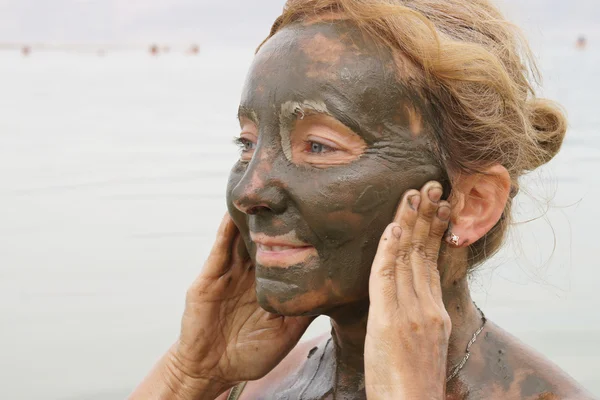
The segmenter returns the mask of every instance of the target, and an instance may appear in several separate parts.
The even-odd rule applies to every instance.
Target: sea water
[[[209,49],[197,57],[171,54],[155,58],[143,53],[92,55],[37,53],[25,58],[16,53],[0,53],[0,399],[119,399],[125,397],[177,337],[186,289],[200,271],[225,208],[224,195],[228,172],[239,155],[231,139],[240,132],[236,117],[239,95],[253,49]],[[595,74],[600,60],[600,41],[591,41],[587,51],[576,50],[570,40],[543,42],[538,51],[545,78],[543,92],[566,106],[571,124],[563,150],[549,166],[525,178],[515,211],[516,225],[504,250],[474,274],[471,284],[475,299],[488,317],[556,362],[595,394],[600,396],[600,312],[598,242],[600,179],[600,113],[597,108],[600,81]],[[308,337],[330,329],[326,318],[321,318],[308,330]]]

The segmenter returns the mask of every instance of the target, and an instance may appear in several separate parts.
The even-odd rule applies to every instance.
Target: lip
[[[265,267],[275,267],[284,268],[301,263],[306,260],[309,256],[316,254],[316,249],[312,246],[301,241],[297,238],[294,232],[287,233],[289,234],[278,236],[270,236],[263,234],[259,234],[251,233],[251,240],[255,243],[257,248],[256,255],[256,262]]]

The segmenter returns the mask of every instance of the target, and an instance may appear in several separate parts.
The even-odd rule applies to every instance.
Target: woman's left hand
[[[450,203],[441,200],[442,186],[436,182],[430,182],[419,191],[411,190],[404,195],[393,223],[388,226],[381,238],[370,276],[370,305],[365,346],[365,382],[368,399],[443,399],[445,395],[448,343],[451,330],[451,321],[443,303],[438,266],[440,247],[450,216]]]

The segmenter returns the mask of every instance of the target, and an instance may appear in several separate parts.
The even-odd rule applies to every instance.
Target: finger
[[[451,212],[450,204],[445,201],[441,201],[437,212],[432,222],[430,232],[430,239],[425,253],[436,257],[429,262],[430,274],[430,284],[431,292],[437,304],[443,306],[440,278],[440,273],[438,267],[438,262],[440,254],[440,249],[445,233],[448,228]]]
[[[241,239],[241,234],[240,236],[240,240],[236,240],[236,242],[234,245],[235,254],[236,254],[238,258],[242,261],[246,261],[250,259],[250,255],[245,243],[243,239]]]
[[[430,231],[432,223],[438,210],[443,192],[443,187],[437,182],[433,181],[424,185],[420,192],[422,201],[418,210],[418,215],[413,234],[413,238],[412,240],[413,246],[425,251],[430,241]]]
[[[413,272],[415,290],[418,296],[422,296],[429,297],[431,292],[430,287],[430,269],[432,263],[437,263],[437,254],[428,254],[427,250],[431,240],[430,235],[431,227],[432,223],[435,218],[443,191],[442,185],[435,181],[431,181],[424,185],[420,192],[421,196],[421,202],[418,211],[418,215],[412,236],[411,251],[411,265]]]
[[[407,304],[415,299],[414,277],[410,258],[412,246],[412,237],[417,219],[421,200],[420,192],[416,190],[410,190],[404,194],[394,221],[399,224],[402,230],[402,234],[398,244],[398,249],[396,254],[395,271],[398,301],[401,303]]]
[[[443,238],[448,228],[451,214],[451,205],[446,201],[441,201],[439,205],[436,213],[432,220],[430,230],[429,240],[427,242],[425,250],[428,255],[438,258],[441,245],[443,241]]]
[[[402,235],[402,231],[400,227],[397,223],[392,223],[387,226],[380,239],[378,249],[372,265],[369,282],[369,293],[371,305],[375,310],[383,310],[390,306],[397,306],[396,263],[397,254],[399,243],[399,239]]]
[[[228,270],[223,271],[227,276],[231,276],[234,280],[238,278],[243,274],[241,273],[247,272],[251,262],[248,251],[240,233],[238,231],[234,238],[230,253],[231,253],[231,258],[230,265]]]
[[[235,238],[239,231],[228,213],[226,213],[222,220],[217,233],[217,236],[203,269],[203,275],[209,277],[218,277],[224,274],[229,269],[232,252],[232,247]]]

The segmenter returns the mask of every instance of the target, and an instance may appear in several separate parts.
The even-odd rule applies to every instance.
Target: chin
[[[273,292],[270,288],[266,288],[258,283],[256,292],[259,305],[268,312],[275,314],[287,316],[316,316],[324,314],[331,306],[327,304],[327,300],[328,296],[324,293],[320,293],[316,291],[312,291],[300,294],[294,293],[287,296],[282,296],[282,291]]]

